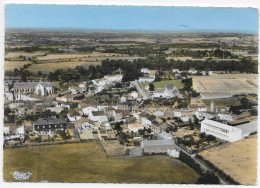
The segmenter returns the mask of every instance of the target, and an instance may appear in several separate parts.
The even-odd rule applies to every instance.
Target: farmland
[[[193,88],[197,91],[201,93],[203,99],[220,98],[226,98],[236,94],[252,93],[256,93],[257,95],[258,89],[258,75],[256,74],[214,74],[216,75],[208,76],[193,76]]]
[[[33,52],[30,53],[21,51],[19,52],[10,52],[4,56],[7,58],[16,58],[20,56],[30,57],[35,56],[42,56],[47,52],[35,52],[31,53]]]
[[[111,60],[117,60],[119,59],[133,61],[134,59],[143,58],[141,57],[135,56],[131,57],[126,55],[115,54],[111,53],[88,53],[86,54],[49,54],[45,56],[38,57],[37,59],[37,63],[36,63],[29,68],[27,69],[30,71],[34,73],[40,71],[47,73],[48,72],[52,72],[58,69],[76,68],[74,67],[79,66],[87,67],[90,65],[95,65],[93,66],[101,65],[101,62],[107,58]]]
[[[28,68],[29,71],[34,72],[34,73],[39,71],[46,72],[52,72],[59,69],[76,68],[74,67],[79,66],[88,67],[90,65],[99,65],[102,63],[100,62],[90,62],[76,61],[72,62],[68,61],[69,62],[64,62],[50,63],[34,64]]]
[[[30,181],[37,182],[37,181],[60,182],[103,182],[109,183],[113,182],[128,183],[179,183],[183,182],[190,183],[195,183],[198,177],[198,176],[194,171],[184,164],[177,160],[164,156],[149,156],[145,157],[120,159],[106,158],[100,147],[94,142],[88,142],[88,143],[45,146],[23,148],[19,149],[8,149],[4,151],[4,179],[7,181],[17,181],[13,177],[11,173],[17,170],[26,172],[30,171],[32,174]]]
[[[5,70],[12,70],[12,72],[15,68],[18,69],[23,68],[23,66],[31,62],[32,61],[5,61],[5,62],[4,66]]]
[[[200,155],[207,160],[208,160],[235,180],[242,184],[256,184],[257,168],[257,134],[249,138],[233,143],[226,144],[219,147],[210,149],[202,152]]]

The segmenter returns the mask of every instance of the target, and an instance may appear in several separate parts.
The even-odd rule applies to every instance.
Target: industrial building
[[[206,119],[201,122],[201,132],[206,132],[204,133],[212,135],[218,138],[229,142],[233,142],[238,141],[251,134],[255,132],[257,132],[257,121],[252,122],[240,125],[235,127],[231,126],[218,122],[211,120]]]

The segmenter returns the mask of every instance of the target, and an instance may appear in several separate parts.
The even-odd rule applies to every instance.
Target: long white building
[[[201,122],[201,132],[206,132],[204,133],[212,135],[218,138],[229,142],[234,142],[243,139],[242,129],[230,126],[225,124],[210,120],[206,119]]]

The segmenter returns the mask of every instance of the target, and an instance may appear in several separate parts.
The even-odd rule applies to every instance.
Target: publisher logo
[[[17,171],[13,172],[13,177],[17,180],[27,180],[31,178],[29,177],[33,174],[30,172],[20,172]]]

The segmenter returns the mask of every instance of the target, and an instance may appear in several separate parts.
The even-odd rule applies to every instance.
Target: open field
[[[210,161],[216,166],[227,174],[231,176],[235,180],[242,184],[256,184],[257,168],[257,135],[254,135],[249,138],[237,142],[231,143],[226,144],[219,147],[207,150],[200,153],[205,159]]]
[[[87,67],[91,65],[95,65],[93,66],[99,65],[102,63],[100,62],[91,62],[76,61],[72,62],[64,62],[52,63],[34,64],[28,68],[29,71],[34,72],[42,71],[43,73],[46,72],[52,72],[56,70],[61,69],[75,68],[76,66],[80,66]]]
[[[216,108],[217,107],[224,107],[234,105],[232,106],[236,105],[240,105],[240,103],[236,98],[230,97],[232,98],[215,99],[209,100],[211,99],[202,100],[204,104],[208,107],[210,107],[211,102],[213,102]]]
[[[4,66],[5,70],[12,70],[12,72],[15,68],[19,69],[24,67],[23,66],[31,62],[32,61],[5,61],[5,62]]]
[[[226,98],[235,94],[259,93],[258,92],[258,75],[256,74],[214,74],[216,75],[208,76],[192,76],[193,80],[193,88],[197,91],[201,93],[202,97],[202,98],[206,99],[217,98]]]
[[[179,183],[183,182],[190,183],[195,183],[198,177],[198,175],[191,168],[177,160],[164,156],[153,156],[134,158],[115,159],[110,158],[106,158],[100,147],[94,142],[89,142],[87,143],[44,146],[23,148],[19,149],[6,149],[4,152],[4,180],[9,181],[15,181],[11,173],[15,171],[22,171],[26,172],[30,171],[32,174],[30,181],[69,182],[109,182],[142,183]]]

